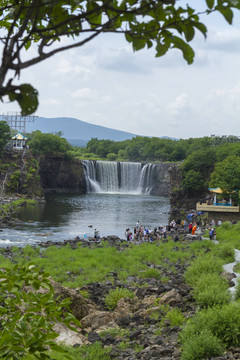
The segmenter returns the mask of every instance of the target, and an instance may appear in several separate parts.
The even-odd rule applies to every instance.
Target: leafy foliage
[[[211,331],[204,329],[200,333],[194,334],[184,343],[181,356],[181,360],[192,360],[208,358],[217,356],[222,354],[224,347],[220,339],[214,335]]]
[[[195,285],[193,293],[194,297],[197,302],[202,308],[225,304],[229,302],[231,297],[229,292],[227,292],[228,288],[228,283],[226,279],[224,279],[217,274],[213,273],[203,274],[199,279]]]
[[[134,297],[134,293],[128,289],[122,288],[117,287],[116,289],[110,290],[106,297],[105,298],[105,303],[109,310],[113,310],[117,305],[118,301],[122,298],[129,298],[133,299]]]
[[[22,115],[33,113],[38,107],[38,93],[31,84],[13,84],[13,80],[19,77],[23,69],[36,64],[60,52],[76,47],[82,46],[103,33],[116,33],[123,34],[127,42],[131,44],[134,51],[155,46],[156,57],[164,56],[170,49],[177,49],[181,51],[188,64],[192,64],[194,57],[194,52],[189,43],[195,38],[195,32],[200,31],[206,38],[207,28],[200,20],[200,14],[216,12],[220,12],[228,23],[232,23],[234,9],[240,10],[240,1],[224,0],[206,0],[205,8],[201,13],[187,4],[184,6],[176,0],[169,1],[145,0],[105,1],[89,0],[85,1],[81,0],[50,0],[46,2],[45,0],[21,1],[10,0],[1,2],[0,11],[0,21],[2,48],[2,61],[0,67],[0,97],[2,101],[6,95],[10,101],[17,101],[21,107]],[[68,42],[60,43],[64,38],[68,38]],[[27,56],[21,56],[26,50]]]
[[[34,132],[31,135],[29,143],[30,148],[34,155],[35,154],[50,154],[54,155],[59,154],[66,154],[69,149],[70,149],[70,145],[65,138],[61,138],[60,136],[52,134],[44,133],[40,133],[42,132],[38,130]]]
[[[217,163],[215,167],[215,169],[211,176],[211,181],[210,185],[214,187],[219,186],[223,191],[227,192],[231,192],[240,189],[240,157],[235,155],[231,155],[233,156],[229,156],[221,162]]]
[[[0,270],[0,315],[1,319],[0,340],[0,359],[18,359],[23,356],[30,354],[42,359],[49,359],[50,357],[47,353],[49,348],[62,352],[62,348],[57,345],[54,340],[59,336],[53,329],[53,324],[57,321],[62,322],[69,326],[70,322],[80,325],[78,321],[69,313],[63,314],[63,308],[67,308],[69,304],[69,300],[67,299],[61,302],[56,301],[54,297],[54,291],[46,273],[38,270],[35,265],[31,264],[25,265],[17,265],[5,268]],[[37,291],[41,288],[47,291]]]
[[[11,138],[11,131],[9,126],[6,121],[0,121],[0,155],[7,144],[8,142]]]
[[[219,339],[220,341],[217,343],[226,346],[224,347],[237,346],[240,342],[240,303],[230,303],[222,306],[210,308],[197,312],[195,316],[188,321],[181,335],[182,342],[184,348],[187,344],[191,343],[197,352],[198,346],[197,341],[194,346],[194,339],[202,333],[203,329]],[[214,356],[214,354],[208,354],[208,357]]]

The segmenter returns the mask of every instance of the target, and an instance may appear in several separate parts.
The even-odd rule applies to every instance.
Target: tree
[[[227,193],[230,192],[240,189],[240,157],[235,155],[231,156],[229,156],[224,160],[216,164],[215,169],[212,174],[211,177],[210,187],[220,187],[223,191]]]
[[[57,135],[45,133],[41,133],[41,131],[37,130],[31,134],[29,144],[31,151],[35,154],[66,154],[67,151],[70,150],[71,146],[70,145],[65,138],[62,138]]]
[[[0,153],[2,153],[3,149],[4,149],[8,142],[11,138],[11,130],[9,126],[6,121],[0,121]]]
[[[6,96],[10,101],[17,101],[21,107],[22,115],[33,113],[38,108],[38,93],[31,84],[17,84],[13,81],[19,78],[23,69],[34,65],[60,52],[76,47],[82,46],[103,33],[117,33],[124,34],[127,41],[131,43],[134,51],[155,46],[157,57],[162,56],[171,48],[181,49],[184,58],[190,65],[193,61],[194,51],[188,43],[194,38],[196,28],[206,37],[207,28],[200,20],[201,14],[209,14],[216,11],[222,14],[228,23],[232,23],[234,9],[240,10],[240,0],[206,0],[205,10],[201,12],[176,0],[51,0],[2,0],[0,8],[0,21],[2,49],[2,58],[0,66],[0,98],[3,102]],[[29,50],[30,57],[26,56],[25,51]],[[67,37],[69,42],[60,42]]]
[[[205,183],[203,178],[200,172],[192,169],[186,173],[184,179],[183,177],[182,185],[183,189],[188,192],[190,193],[194,193],[194,192],[203,190],[206,183]]]

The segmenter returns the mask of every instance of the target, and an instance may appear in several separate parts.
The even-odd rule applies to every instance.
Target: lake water
[[[132,231],[137,221],[145,226],[153,228],[156,226],[168,224],[170,207],[168,198],[145,195],[91,193],[84,195],[46,195],[46,204],[25,208],[20,208],[16,215],[22,222],[10,228],[2,228],[0,232],[0,247],[13,246],[24,246],[27,244],[36,244],[42,241],[62,241],[75,238],[77,236],[83,237],[86,232],[89,236],[93,236],[94,228],[99,230],[101,236],[114,235],[124,238],[125,229],[129,227]]]

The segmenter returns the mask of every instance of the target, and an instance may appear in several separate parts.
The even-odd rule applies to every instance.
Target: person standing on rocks
[[[94,229],[94,240],[97,241],[98,233],[97,229]]]
[[[192,228],[193,226],[191,222],[190,223],[188,227],[189,229],[189,234],[193,233],[192,232]]]
[[[192,228],[192,235],[196,235],[195,234],[197,227],[195,222],[194,225]]]

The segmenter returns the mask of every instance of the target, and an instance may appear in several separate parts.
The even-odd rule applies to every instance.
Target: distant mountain
[[[37,117],[34,122],[30,122],[26,124],[26,131],[31,132],[36,130],[40,130],[44,133],[52,133],[60,131],[63,133],[63,137],[71,140],[67,140],[72,144],[79,144],[75,146],[85,146],[84,144],[92,138],[104,139],[108,139],[118,141],[129,139],[137,135],[130,133],[92,124],[73,118],[60,117],[58,118],[51,118]]]

